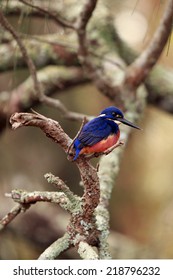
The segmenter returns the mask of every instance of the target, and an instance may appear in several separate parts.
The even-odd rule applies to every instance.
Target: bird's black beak
[[[116,120],[124,124],[129,126],[140,130],[141,128],[135,125],[129,121],[124,118],[116,118]]]

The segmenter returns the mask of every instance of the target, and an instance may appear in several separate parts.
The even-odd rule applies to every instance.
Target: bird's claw
[[[121,139],[119,142],[118,142],[114,145],[106,150],[103,154],[107,155],[111,152],[116,148],[125,144],[124,143]]]

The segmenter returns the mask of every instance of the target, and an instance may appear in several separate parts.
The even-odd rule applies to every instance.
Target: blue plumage
[[[104,139],[106,139],[110,134],[117,133],[119,129],[118,125],[113,121],[105,119],[103,116],[100,116],[90,121],[84,125],[81,132],[78,137],[74,142],[74,146],[76,153],[74,159],[75,161],[83,147],[89,146],[90,147],[103,140]]]
[[[99,116],[90,121],[84,125],[80,133],[77,138],[74,142],[75,156],[73,160],[76,160],[82,151],[87,152],[91,150],[93,151],[92,147],[98,147],[97,142],[98,144],[107,139],[112,135],[115,135],[114,142],[118,141],[119,135],[119,125],[121,122],[125,124],[133,127],[138,129],[140,128],[136,126],[131,123],[125,119],[123,113],[117,108],[113,106],[110,106],[102,111]],[[110,141],[110,145],[112,145],[113,141],[114,140]],[[105,142],[104,143],[104,147],[106,147]]]

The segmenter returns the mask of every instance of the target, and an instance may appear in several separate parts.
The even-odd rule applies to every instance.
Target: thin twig
[[[19,203],[17,204],[12,208],[8,214],[3,217],[0,221],[0,230],[4,229],[10,222],[12,222],[13,219],[16,218],[17,215],[22,212],[29,208],[29,205],[21,204],[23,203]]]
[[[3,27],[10,32],[13,37],[16,41],[25,60],[27,64],[31,75],[33,79],[35,91],[38,97],[41,99],[43,95],[42,92],[42,90],[38,81],[37,76],[36,69],[34,64],[32,60],[28,55],[27,51],[22,41],[13,27],[8,21],[3,14],[1,10],[0,12],[0,21]]]
[[[69,111],[65,105],[58,99],[54,99],[45,95],[44,96],[43,103],[53,108],[58,109],[58,111],[62,113],[63,117],[70,120],[75,120],[80,121],[85,117],[89,119],[91,118],[90,116],[86,116],[83,114],[71,111]]]
[[[67,28],[74,29],[74,28],[73,24],[61,17],[57,12],[53,13],[46,9],[42,7],[35,5],[24,0],[19,0],[19,2],[21,2],[26,5],[32,8],[36,9],[45,15],[49,16],[50,18],[54,20],[57,24]]]
[[[66,107],[64,103],[57,98],[55,99],[46,96],[51,95],[56,91],[62,88],[65,88],[71,85],[75,85],[75,84],[80,82],[84,82],[85,78],[81,69],[76,67],[66,67],[52,66],[48,66],[37,72],[37,77],[43,92],[44,96],[43,103],[54,108],[60,112],[64,118],[75,121],[82,121],[85,115],[83,114],[71,111]],[[6,92],[6,96],[8,94],[9,99],[4,100],[0,101],[0,106],[3,102],[3,114],[5,120],[11,114],[17,111],[23,110],[27,110],[37,102],[38,102],[38,97],[33,94],[34,90],[33,81],[31,77],[29,77],[22,83],[16,88],[11,91],[12,92]],[[92,116],[87,116],[88,121]],[[23,93],[25,93],[25,98],[23,98]]]
[[[75,195],[65,183],[63,180],[56,176],[56,177],[52,174],[50,173],[45,174],[44,176],[48,182],[49,183],[53,184],[58,190],[59,191],[63,192],[69,199],[72,202],[76,204],[78,201],[79,203],[80,197],[76,195]]]

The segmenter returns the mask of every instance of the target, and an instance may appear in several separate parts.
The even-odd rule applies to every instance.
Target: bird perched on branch
[[[116,147],[121,145],[124,143],[119,140],[120,134],[119,125],[122,123],[137,129],[141,129],[140,128],[124,118],[124,116],[121,110],[113,106],[110,106],[102,111],[99,116],[93,119],[84,125],[74,141],[73,146],[75,150],[75,155],[73,160],[75,161],[78,157],[80,155],[102,154],[103,153],[107,154]]]

